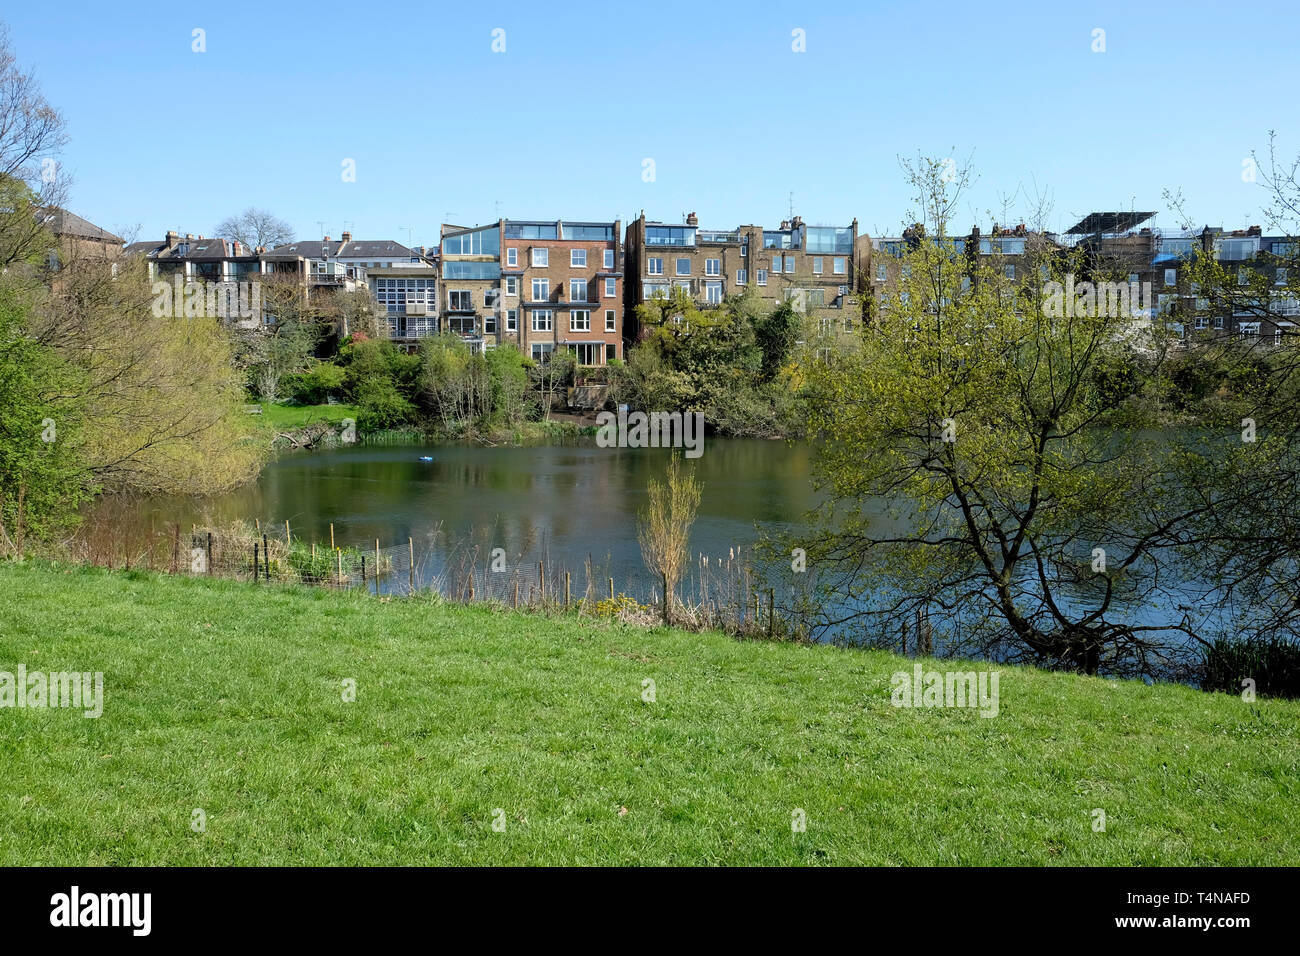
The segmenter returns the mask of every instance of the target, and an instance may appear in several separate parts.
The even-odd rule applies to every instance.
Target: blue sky
[[[1242,162],[1276,128],[1284,155],[1300,152],[1296,99],[1300,76],[1295,39],[1300,16],[1293,2],[1152,4],[624,2],[306,4],[116,5],[69,0],[58,4],[14,4],[3,14],[19,63],[36,71],[48,99],[66,115],[71,140],[61,160],[74,179],[70,208],[101,226],[153,239],[170,228],[207,236],[219,220],[252,204],[292,222],[302,239],[351,228],[355,236],[433,244],[441,222],[475,223],[507,218],[628,219],[640,213],[672,222],[694,209],[705,227],[779,223],[793,207],[809,223],[849,223],[875,235],[897,233],[910,203],[898,157],[924,154],[972,160],[979,181],[964,197],[959,227],[1023,217],[1036,193],[1051,197],[1051,224],[1062,229],[1093,209],[1160,210],[1159,225],[1177,224],[1160,194],[1180,187],[1197,222],[1234,227],[1261,220],[1262,186],[1242,182]],[[206,30],[206,53],[192,52],[193,29]],[[342,181],[343,160],[356,160],[356,182]],[[1106,52],[1092,52],[1095,28],[1105,29]],[[804,30],[807,52],[792,52],[794,29]],[[496,28],[505,29],[505,53],[491,51]],[[655,163],[654,182],[642,180],[645,159]]]

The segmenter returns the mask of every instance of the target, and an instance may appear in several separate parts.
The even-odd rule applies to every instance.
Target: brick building
[[[444,225],[441,249],[444,312],[450,329],[483,348],[511,344],[541,362],[557,349],[571,350],[580,366],[598,366],[623,357],[623,254],[620,222],[521,221],[503,219],[492,225],[469,228]]]
[[[857,219],[849,227],[809,226],[797,216],[773,230],[750,224],[727,230],[701,229],[693,211],[679,225],[646,220],[644,213],[627,228],[628,274],[626,304],[631,328],[634,307],[679,287],[704,308],[721,304],[725,297],[752,288],[774,304],[788,300],[827,327],[851,327],[854,316],[849,304],[857,282]],[[640,337],[643,330],[628,328],[631,339]]]

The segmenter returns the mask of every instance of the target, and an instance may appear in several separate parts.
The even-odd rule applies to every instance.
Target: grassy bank
[[[913,663],[885,653],[735,641],[722,635],[625,629],[577,619],[519,616],[487,609],[185,578],[0,563],[0,671],[102,670],[106,687],[103,717],[86,720],[78,710],[0,710],[0,864],[529,863],[1006,864],[1300,864],[1300,704],[1205,694],[1182,686],[1155,686],[1002,668],[998,717],[983,720],[974,710],[894,708],[890,703],[890,674]],[[1106,810],[1106,832],[1093,832],[1093,808]],[[806,833],[791,832],[794,810],[806,813]],[[206,832],[192,830],[195,808],[206,812]],[[343,701],[344,680],[356,680],[356,701]],[[654,681],[655,703],[642,700],[647,678]]]
[[[261,421],[270,427],[281,431],[302,428],[318,422],[327,422],[337,424],[348,418],[355,420],[357,413],[355,406],[341,404],[331,405],[311,405],[297,406],[263,402],[262,407]]]

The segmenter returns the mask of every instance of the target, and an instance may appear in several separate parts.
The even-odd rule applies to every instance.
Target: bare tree
[[[228,217],[216,226],[216,236],[236,241],[251,249],[262,247],[269,249],[290,243],[295,239],[293,228],[290,224],[267,211],[252,206],[237,215]]]
[[[67,140],[64,119],[45,99],[33,74],[22,70],[10,48],[7,30],[0,27],[0,268],[40,257],[53,243],[52,235],[45,225],[51,210],[60,207],[66,194],[66,180],[54,158]]]

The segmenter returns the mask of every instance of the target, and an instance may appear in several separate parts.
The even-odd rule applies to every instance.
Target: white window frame
[[[590,310],[583,309],[581,310],[571,310],[570,315],[570,332],[591,332],[591,321]],[[583,316],[586,320],[581,324],[578,323],[578,316]]]
[[[587,264],[587,249],[570,249],[570,268],[586,268]]]
[[[756,281],[759,286],[767,286],[767,270],[759,269],[756,273]]]
[[[505,311],[505,332],[518,332],[518,309],[510,309]]]
[[[691,261],[690,257],[675,257],[675,276],[691,276]],[[681,271],[682,262],[686,264],[686,272]]]
[[[614,267],[614,249],[605,249],[603,252],[603,268],[607,270],[612,270]]]
[[[612,333],[617,331],[617,325],[616,310],[612,309],[605,309],[605,333]]]
[[[530,260],[532,268],[549,268],[549,249],[545,247],[532,247],[530,251]]]
[[[570,277],[569,282],[569,296],[570,301],[588,301],[588,280],[584,278]],[[581,296],[577,295],[576,288],[581,287]]]
[[[507,265],[515,268],[518,264],[518,249],[514,247],[507,247]]]
[[[824,270],[824,257],[820,256],[815,256],[813,259],[813,275],[822,275]]]
[[[1164,285],[1167,287],[1176,286],[1177,282],[1177,269],[1164,269]]]
[[[518,296],[518,277],[511,276],[505,278],[505,296]]]
[[[534,277],[532,280],[532,301],[548,301],[550,296],[549,279]],[[539,289],[542,291],[539,296]]]
[[[533,309],[531,313],[530,327],[533,332],[548,332],[553,331],[553,310],[549,309]],[[545,325],[539,324],[539,320],[545,318]]]
[[[721,276],[721,259],[715,258],[707,258],[705,261],[705,276]]]
[[[448,310],[463,311],[471,310],[475,308],[474,303],[473,290],[448,289]],[[464,296],[468,297],[468,305],[453,305],[453,296],[459,297]]]
[[[660,276],[664,275],[664,261],[662,257],[648,257],[647,262],[647,275],[653,275]]]
[[[604,280],[604,286],[603,297],[610,298],[616,297],[616,279],[613,277],[606,277]]]
[[[737,285],[747,285],[747,269],[737,269],[736,280]]]

